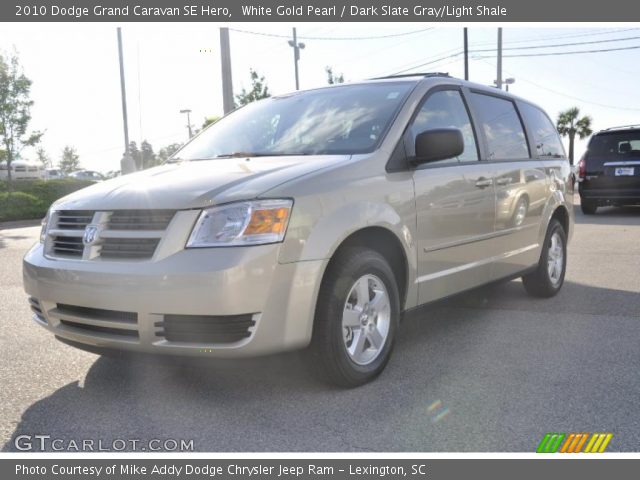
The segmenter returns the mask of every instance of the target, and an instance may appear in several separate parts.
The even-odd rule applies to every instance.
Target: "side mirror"
[[[415,157],[411,163],[419,164],[452,158],[461,155],[464,150],[464,141],[462,133],[459,129],[453,128],[439,128],[424,131],[417,135],[415,141]]]

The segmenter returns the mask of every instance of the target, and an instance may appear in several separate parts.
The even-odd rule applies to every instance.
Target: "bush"
[[[48,209],[53,202],[73,192],[93,184],[94,182],[73,179],[45,180],[13,180],[13,190],[10,194],[8,190],[8,185],[6,181],[0,181],[0,221],[43,218]]]
[[[22,192],[16,192],[8,193],[4,192],[0,194],[0,221],[16,220],[35,219],[44,217],[48,208],[35,196]]]

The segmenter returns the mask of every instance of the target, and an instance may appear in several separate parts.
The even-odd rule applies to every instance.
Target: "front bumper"
[[[247,247],[184,250],[156,261],[135,262],[64,260],[44,257],[42,244],[34,246],[23,259],[23,274],[25,290],[31,298],[35,321],[63,339],[93,347],[151,353],[221,357],[254,356],[305,347],[310,342],[316,299],[326,260],[278,264],[279,244]],[[213,318],[225,328],[233,328],[234,319],[251,319],[246,336],[232,341],[198,340],[198,329]],[[187,338],[167,335],[165,322],[171,317],[174,328],[183,316],[191,316],[181,331],[187,330]],[[190,325],[195,325],[195,331],[189,332]]]

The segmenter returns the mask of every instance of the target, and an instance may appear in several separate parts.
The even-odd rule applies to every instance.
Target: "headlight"
[[[281,242],[284,238],[290,216],[293,201],[288,199],[278,199],[241,202],[224,205],[203,210],[198,219],[187,243],[187,248],[232,246],[253,245]]]
[[[51,209],[49,209],[44,217],[41,222],[40,243],[45,243],[47,233],[48,225],[49,220],[51,215]]]

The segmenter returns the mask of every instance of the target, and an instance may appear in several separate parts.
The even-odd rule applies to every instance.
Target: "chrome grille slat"
[[[82,242],[82,237],[53,236],[52,239],[52,248],[54,253],[57,254],[67,256],[82,257],[84,246]]]
[[[110,218],[108,228],[112,230],[165,230],[175,214],[175,210],[120,210],[113,212]]]

